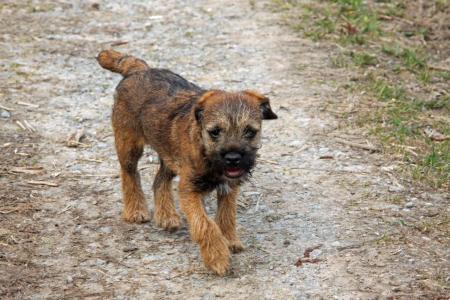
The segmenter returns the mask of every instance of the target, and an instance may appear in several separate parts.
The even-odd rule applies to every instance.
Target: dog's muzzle
[[[250,159],[246,155],[236,151],[231,151],[223,154],[222,156],[224,163],[224,175],[229,178],[235,179],[240,177],[250,170],[252,164]]]

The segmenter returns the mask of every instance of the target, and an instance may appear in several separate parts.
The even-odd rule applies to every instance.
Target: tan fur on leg
[[[137,169],[138,161],[142,155],[143,149],[143,140],[138,137],[132,130],[127,130],[123,128],[117,129],[115,127],[115,136],[116,148],[121,168],[121,172],[123,196],[124,207],[123,214],[124,219],[129,222],[142,223],[150,220],[148,209],[141,186],[140,180],[140,176]]]
[[[154,220],[156,224],[166,230],[172,232],[178,230],[180,226],[180,218],[176,211],[171,191],[171,182],[174,176],[173,172],[172,172],[166,167],[161,160],[161,165],[156,176],[153,184],[155,207],[154,216]]]
[[[223,236],[219,227],[214,221],[208,218],[204,210],[202,202],[202,195],[191,191],[189,187],[181,179],[180,184],[180,201],[181,207],[187,218],[192,239],[199,244],[202,257],[206,266],[219,275],[223,276],[228,272],[229,268],[230,253],[228,247],[228,243],[225,237]]]
[[[216,221],[226,239],[228,240],[229,245],[229,249],[234,253],[241,252],[244,248],[238,237],[236,230],[236,199],[239,192],[239,187],[236,186],[230,190],[218,190],[217,194],[218,200],[218,208],[216,217]]]

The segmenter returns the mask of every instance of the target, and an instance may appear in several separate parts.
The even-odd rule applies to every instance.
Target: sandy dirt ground
[[[343,144],[342,139],[366,145],[366,138],[355,129],[342,127],[325,108],[328,100],[346,96],[337,91],[335,83],[350,80],[351,75],[332,68],[328,58],[333,49],[298,37],[281,24],[280,16],[270,10],[270,1],[222,1],[23,1],[0,2],[0,299],[60,299],[64,298],[117,299],[307,299],[447,298],[450,282],[448,235],[414,228],[414,224],[433,224],[434,218],[449,214],[446,193],[418,190],[394,174],[399,163],[377,153]],[[118,163],[115,153],[110,119],[113,91],[121,76],[102,70],[94,59],[98,52],[121,40],[129,43],[114,48],[144,58],[151,66],[169,68],[201,86],[231,90],[254,89],[269,95],[280,119],[264,123],[263,145],[253,179],[243,187],[239,200],[238,231],[247,250],[232,256],[232,272],[222,279],[203,267],[197,246],[190,241],[186,221],[177,233],[167,233],[150,223],[139,225],[125,223],[120,216],[122,206]],[[157,166],[155,154],[148,148],[140,164],[143,186],[151,209],[152,204],[151,182]],[[66,147],[66,138],[79,129],[86,134],[77,147]],[[206,199],[209,214],[215,211],[215,199]]]

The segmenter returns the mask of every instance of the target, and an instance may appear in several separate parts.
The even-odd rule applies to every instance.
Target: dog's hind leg
[[[162,228],[171,232],[176,231],[180,226],[180,218],[176,211],[171,191],[171,182],[175,175],[171,170],[167,168],[161,159],[160,167],[155,177],[153,185],[155,210],[154,211],[154,222]]]
[[[143,152],[144,142],[143,138],[138,135],[134,129],[121,126],[114,126],[114,114],[113,116],[113,123],[116,149],[121,168],[121,173],[123,197],[124,206],[123,215],[125,221],[139,223],[146,222],[150,220],[148,209],[141,186],[139,173],[137,169],[138,161],[141,157]]]

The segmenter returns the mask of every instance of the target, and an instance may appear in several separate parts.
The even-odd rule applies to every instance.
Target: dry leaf
[[[66,142],[66,146],[71,147],[77,147],[81,145],[81,140],[85,135],[84,130],[82,129],[78,129],[77,131],[71,134],[68,138]]]
[[[450,137],[443,134],[434,129],[429,126],[424,129],[424,134],[432,140],[435,141],[444,141],[448,139],[450,139]]]

